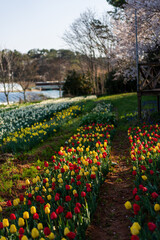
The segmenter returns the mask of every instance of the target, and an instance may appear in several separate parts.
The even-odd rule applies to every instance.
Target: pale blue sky
[[[15,49],[19,51],[24,53],[31,49],[36,48],[45,48],[49,49],[54,48],[54,49],[69,48],[66,44],[62,39],[63,34],[66,29],[73,23],[75,19],[79,18],[80,14],[84,12],[88,8],[89,8],[95,11],[100,15],[106,11],[110,10],[112,8],[107,4],[106,0],[0,0],[0,9],[1,7],[0,16],[0,49],[7,48],[13,50]]]

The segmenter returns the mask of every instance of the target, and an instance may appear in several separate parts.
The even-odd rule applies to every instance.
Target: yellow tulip
[[[70,231],[67,226],[64,230],[64,235],[66,236]]]
[[[34,228],[33,228],[31,232],[32,239],[33,237],[34,239],[38,237],[39,237],[39,233],[38,229]]]
[[[53,239],[55,239],[55,234],[51,232],[48,237],[48,238],[52,240]]]
[[[3,226],[6,227],[10,226],[9,225],[9,223],[8,219],[3,219],[2,223],[3,221]]]
[[[56,179],[54,178],[52,178],[52,182],[56,182]]]
[[[45,213],[48,214],[50,213],[50,208],[49,207],[45,207]]]
[[[30,182],[28,178],[25,182],[27,186],[30,185]]]
[[[16,206],[19,204],[19,201],[16,199],[13,200],[13,205]]]
[[[156,211],[160,211],[160,205],[159,204],[155,204],[154,207],[155,212]]]
[[[147,176],[143,175],[142,174],[142,178],[145,182],[147,180]]]
[[[47,197],[48,200],[51,200],[52,198],[51,194],[50,196],[49,194]]]
[[[17,231],[17,229],[15,225],[13,223],[10,227],[10,232],[12,233],[16,233]]]
[[[18,225],[21,227],[25,225],[24,219],[23,218],[19,218],[18,221]]]
[[[43,224],[42,223],[38,223],[37,227],[39,231],[40,230],[43,230]]]
[[[36,208],[33,206],[30,208],[31,214],[35,214],[36,212]]]
[[[36,193],[39,189],[39,187],[35,187],[35,188]]]
[[[35,184],[37,183],[37,179],[35,178],[34,177],[32,181],[34,185]]]
[[[131,227],[130,229],[133,236],[134,235],[138,235],[141,228],[138,222],[134,222]]]
[[[131,201],[127,201],[124,205],[127,210],[132,208],[132,206],[130,202]]]
[[[28,237],[24,235],[23,235],[21,239],[22,240],[28,240]]]
[[[59,178],[58,182],[61,183],[63,183],[63,179],[61,178]]]
[[[2,212],[2,207],[0,205],[0,212]]]
[[[46,188],[48,188],[49,187],[49,183],[47,182],[46,184]]]
[[[0,239],[1,240],[6,240],[6,238],[2,236]]]
[[[73,194],[76,194],[77,192],[77,190],[73,190]]]
[[[23,218],[25,219],[29,219],[29,212],[25,211],[23,214]]]

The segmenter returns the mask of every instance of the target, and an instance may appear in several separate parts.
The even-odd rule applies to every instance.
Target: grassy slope
[[[137,111],[138,107],[137,106],[137,94],[135,93],[125,93],[123,94],[119,94],[107,96],[99,98],[99,100],[105,100],[110,101],[113,105],[118,114],[118,116],[121,116],[132,112]],[[142,104],[146,101],[155,100],[156,102],[156,97],[152,96],[143,96],[142,100]]]

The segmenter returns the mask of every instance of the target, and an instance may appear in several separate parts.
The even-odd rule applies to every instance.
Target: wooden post
[[[139,92],[137,92],[138,102],[138,118],[141,119],[141,93]]]
[[[157,111],[160,112],[160,103],[159,99],[160,99],[158,94],[157,99]]]

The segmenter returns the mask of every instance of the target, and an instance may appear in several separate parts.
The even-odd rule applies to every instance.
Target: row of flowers
[[[131,145],[131,156],[133,167],[132,173],[135,177],[135,186],[133,190],[133,205],[129,200],[125,204],[126,209],[132,209],[134,216],[132,220],[132,225],[130,229],[132,235],[131,240],[146,240],[150,239],[159,240],[160,238],[160,183],[159,185],[160,179],[160,127],[158,124],[149,126],[144,123],[142,127],[129,128],[128,132],[129,138]]]
[[[53,114],[64,109],[68,108],[71,104],[72,103],[65,102],[63,103],[52,103],[37,105],[31,105],[15,109],[9,111],[1,112],[0,115],[0,141],[10,133],[20,130],[21,128],[30,127],[32,124],[41,122],[45,119],[49,119]]]
[[[113,107],[111,103],[106,103],[102,101],[97,104],[96,105],[90,112],[83,116],[81,123],[82,125],[86,124],[95,123],[103,123],[116,124],[116,116],[115,114],[112,110]]]
[[[50,239],[63,240],[74,239],[80,240],[85,239],[85,230],[90,221],[90,217],[95,209],[97,196],[100,186],[108,172],[110,163],[109,159],[110,145],[110,140],[113,133],[114,126],[105,124],[93,124],[88,126],[80,127],[77,129],[77,133],[72,136],[68,141],[65,146],[60,148],[60,150],[53,155],[50,163],[44,161],[44,168],[38,176],[31,180],[26,179],[26,185],[21,187],[25,190],[25,194],[12,201],[7,201],[7,205],[10,209],[10,215],[9,219],[4,217],[3,209],[1,207],[0,209],[2,217],[0,221],[0,240],[11,239],[20,239],[24,240],[31,239]],[[39,165],[36,169],[40,170]]]
[[[45,120],[39,123],[35,123],[29,127],[22,128],[18,131],[8,134],[8,136],[7,137],[2,139],[2,142],[1,147],[2,151],[9,151],[14,152],[31,149],[34,146],[38,143],[43,141],[45,139],[50,135],[53,135],[53,132],[56,132],[63,123],[73,118],[80,114],[82,111],[83,105],[79,106],[77,105],[75,106],[69,107],[69,108],[60,112],[56,113],[54,113],[52,117],[47,121]]]
[[[21,107],[15,106],[10,106],[9,108],[5,107],[6,108],[0,108],[0,141],[10,133],[13,132],[20,130],[22,128],[29,127],[35,123],[38,123],[43,121],[44,119],[49,120],[49,119],[53,114],[69,107],[81,101],[84,101],[95,98],[97,96],[90,96],[86,97],[81,97],[67,98],[63,98],[55,100],[54,99],[43,101],[43,102],[30,105]]]

